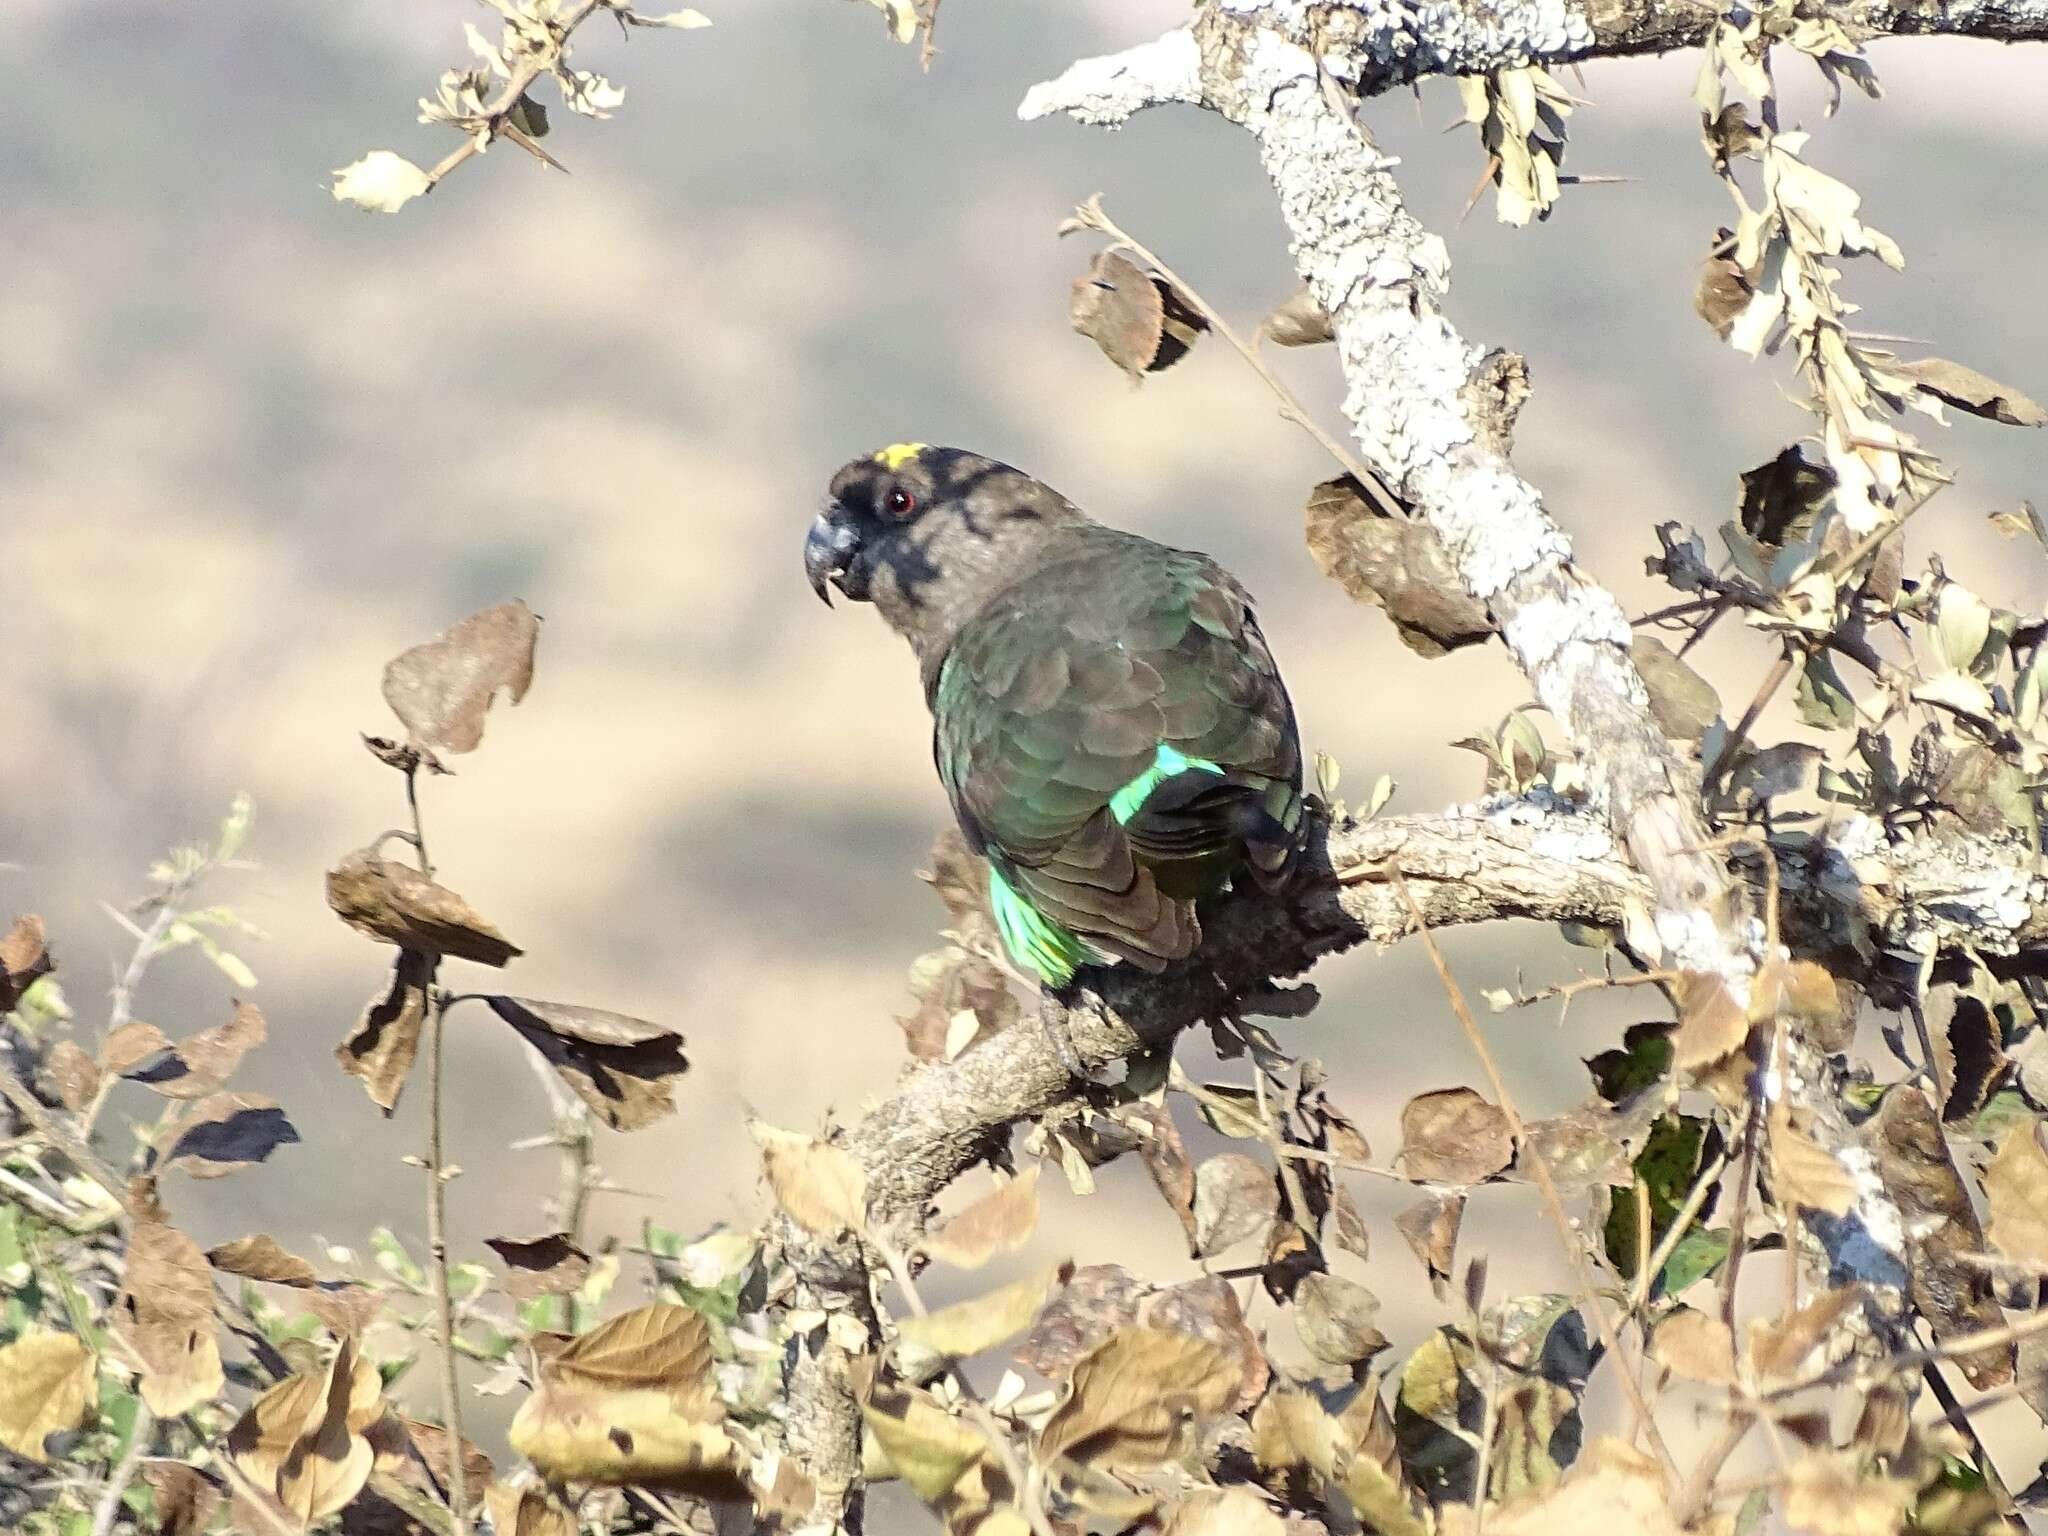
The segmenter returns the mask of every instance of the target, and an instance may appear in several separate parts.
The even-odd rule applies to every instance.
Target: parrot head
[[[965,450],[899,443],[846,463],[832,478],[825,506],[812,522],[805,541],[804,568],[812,589],[829,605],[831,586],[853,601],[874,603],[891,625],[921,649],[1008,580],[1018,561],[1055,526],[1083,519],[1080,512],[1046,486],[1010,466]]]

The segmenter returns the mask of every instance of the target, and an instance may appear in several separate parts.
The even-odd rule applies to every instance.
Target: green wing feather
[[[990,600],[964,627],[932,685],[937,766],[968,840],[991,860],[991,900],[1011,954],[1054,984],[1069,979],[1075,966],[1122,958],[1154,970],[1191,952],[1201,935],[1193,904],[1247,863],[1262,880],[1284,872],[1299,819],[1301,763],[1291,706],[1244,594],[1232,578],[1204,556],[1090,524],[1065,532],[1028,574]]]

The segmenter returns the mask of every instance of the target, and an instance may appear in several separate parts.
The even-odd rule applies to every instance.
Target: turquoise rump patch
[[[1011,885],[992,862],[989,872],[990,906],[1005,947],[1016,963],[1035,972],[1047,986],[1064,986],[1081,964],[1109,965],[1113,959],[1065,927],[1044,917]],[[1108,806],[1120,826],[1128,823],[1160,783],[1193,769],[1221,775],[1223,770],[1212,761],[1187,756],[1168,743],[1160,743],[1151,765],[1113,794]]]
[[[1154,789],[1167,780],[1191,769],[1196,769],[1219,775],[1223,773],[1222,768],[1211,760],[1189,757],[1170,744],[1162,741],[1156,748],[1153,763],[1114,794],[1109,803],[1112,814],[1120,825],[1126,824],[1141,808]]]
[[[1036,972],[1045,985],[1065,986],[1080,964],[1107,964],[1111,959],[1063,926],[1044,917],[1011,886],[992,862],[989,871],[989,891],[992,912],[1005,947],[1017,963]]]

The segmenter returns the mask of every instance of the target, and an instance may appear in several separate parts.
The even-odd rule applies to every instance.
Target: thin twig
[[[449,1272],[446,1226],[446,1186],[453,1174],[445,1167],[443,1143],[444,1101],[443,1091],[445,1015],[450,997],[435,986],[439,957],[432,957],[425,983],[431,999],[427,1020],[427,1215],[429,1254],[441,1355],[439,1379],[444,1421],[448,1434],[446,1479],[456,1536],[467,1536],[471,1529],[468,1508],[454,1311]],[[417,788],[417,762],[404,774],[406,798],[412,821],[412,840],[423,876],[431,881],[433,870],[425,841]]]
[[[1578,1301],[1592,1319],[1604,1350],[1621,1361],[1615,1328],[1598,1301],[1587,1265],[1546,1160],[1528,1138],[1525,1125],[1479,1025],[1433,937],[1423,913],[1398,865],[1389,865],[1392,879],[1409,911],[1455,1014],[1475,1051],[1502,1112],[1520,1156],[1526,1159],[1559,1235],[1578,1288]],[[1645,1398],[1641,1384],[1625,1370],[1619,1376],[1632,1405],[1642,1417],[1653,1451],[1671,1476],[1677,1476],[1677,1465]]]
[[[1410,512],[1390,495],[1379,476],[1322,427],[1253,347],[1245,342],[1214,307],[1152,252],[1123,231],[1095,201],[1081,209],[1079,217],[1154,270],[1200,314],[1211,329],[1233,347],[1282,403],[1282,414],[1308,432],[1359,483],[1387,516],[1410,521]]]
[[[147,1449],[155,1423],[154,1416],[148,1406],[138,1398],[128,1447],[118,1464],[110,1472],[107,1483],[95,1504],[90,1536],[110,1536],[120,1515],[123,1497]]]
[[[526,56],[511,72],[504,86],[480,111],[473,125],[464,120],[464,144],[452,151],[426,173],[429,192],[458,166],[482,151],[483,142],[504,135],[508,117],[537,78],[558,62],[570,36],[598,7],[600,0],[573,0],[550,24],[557,36],[556,47]],[[521,145],[558,169],[564,169],[529,140]]]
[[[1745,1411],[1731,1411],[1720,1435],[1700,1458],[1672,1502],[1671,1507],[1675,1523],[1688,1529],[1713,1500],[1715,1483],[1721,1470],[1747,1433],[1755,1418]]]
[[[1650,1286],[1661,1272],[1714,1188],[1727,1164],[1728,1158],[1725,1150],[1703,1168],[1646,1264],[1639,1269],[1631,1288],[1630,1314],[1639,1314],[1646,1303]]]
[[[1783,645],[1779,656],[1736,725],[1725,737],[1712,762],[1707,765],[1702,777],[1703,792],[1711,794],[1718,783],[1722,772],[1733,764],[1737,754],[1762,712],[1790,672],[1797,650],[1788,640]]]

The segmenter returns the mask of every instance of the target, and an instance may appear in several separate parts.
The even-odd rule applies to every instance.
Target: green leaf
[[[369,1239],[378,1267],[410,1286],[420,1287],[426,1284],[426,1273],[410,1256],[391,1230],[380,1225],[370,1233]]]
[[[1673,1026],[1667,1022],[1649,1022],[1628,1027],[1621,1047],[1596,1054],[1585,1062],[1601,1097],[1611,1103],[1618,1103],[1665,1079],[1673,1061],[1673,1049],[1670,1037]]]
[[[1719,1136],[1708,1121],[1697,1117],[1667,1114],[1654,1125],[1634,1165],[1637,1178],[1647,1189],[1650,1220],[1649,1246],[1652,1250],[1662,1239],[1685,1200],[1693,1180]],[[1622,1275],[1632,1280],[1648,1253],[1638,1251],[1637,1211],[1633,1188],[1615,1187],[1603,1234],[1606,1251]]]
[[[1854,701],[1836,671],[1830,656],[1825,652],[1816,651],[1806,656],[1796,691],[1796,702],[1802,724],[1821,729],[1841,729],[1853,726],[1856,716]]]
[[[1724,1229],[1705,1231],[1696,1228],[1686,1233],[1674,1247],[1661,1273],[1660,1288],[1663,1295],[1673,1297],[1680,1295],[1692,1285],[1714,1273],[1727,1258],[1731,1244],[1730,1234]]]

